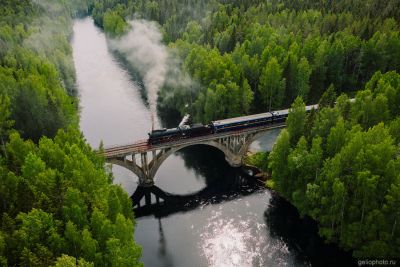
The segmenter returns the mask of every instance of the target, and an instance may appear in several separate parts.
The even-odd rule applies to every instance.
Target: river
[[[180,201],[171,205],[167,203],[148,210],[136,218],[135,239],[143,248],[142,260],[146,266],[277,266],[334,266],[352,263],[349,254],[341,251],[334,245],[327,245],[318,237],[316,224],[308,219],[300,219],[295,208],[239,169],[230,167],[225,161],[222,153],[210,147],[202,146],[194,146],[182,150],[168,158],[159,169],[155,178],[155,188],[160,191],[182,196],[187,196],[185,202]],[[91,18],[75,20],[72,44],[81,109],[81,128],[88,142],[96,149],[102,140],[105,146],[128,143],[145,138],[151,127],[149,106],[143,96],[144,90],[129,72],[124,65],[109,48],[104,33],[94,25]],[[138,178],[125,169],[114,166],[113,171],[116,183],[120,184],[131,196],[137,188]],[[272,146],[278,132],[271,132],[253,144],[251,150],[255,151]]]

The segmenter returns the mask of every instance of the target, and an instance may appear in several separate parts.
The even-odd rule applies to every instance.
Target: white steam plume
[[[166,46],[162,42],[162,35],[156,23],[143,20],[134,20],[130,22],[131,30],[119,39],[111,41],[112,47],[125,55],[127,59],[138,71],[142,77],[144,85],[147,91],[151,114],[152,113],[156,118],[157,93],[164,84],[167,72],[167,66],[168,52]]]

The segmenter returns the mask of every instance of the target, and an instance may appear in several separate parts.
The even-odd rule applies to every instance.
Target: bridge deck
[[[175,140],[171,142],[166,142],[158,144],[152,145],[147,142],[147,140],[141,140],[134,143],[125,145],[110,147],[106,148],[103,155],[107,158],[120,157],[126,156],[132,153],[142,153],[171,147],[185,145],[187,144],[200,143],[203,141],[208,141],[220,138],[232,136],[239,135],[243,133],[251,133],[269,129],[280,128],[285,127],[286,123],[276,123],[278,124],[266,125],[257,127],[247,128],[239,130],[206,135],[190,138],[181,139]]]

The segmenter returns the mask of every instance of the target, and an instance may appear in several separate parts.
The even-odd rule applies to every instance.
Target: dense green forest
[[[271,154],[259,154],[252,160],[273,175],[269,184],[296,206],[301,214],[313,217],[320,225],[320,234],[329,242],[336,242],[347,250],[352,250],[355,257],[399,257],[400,231],[398,226],[400,217],[400,161],[399,157],[400,109],[400,2],[395,0],[290,1],[286,0],[258,1],[223,0],[195,1],[190,0],[158,1],[105,1],[95,0],[89,9],[98,25],[115,38],[129,30],[128,20],[141,18],[158,22],[171,56],[178,60],[179,72],[187,74],[193,79],[190,84],[166,83],[159,93],[159,107],[161,111],[191,112],[196,121],[207,121],[288,107],[293,102],[287,130],[283,130]],[[321,110],[305,114],[304,104],[319,102]],[[174,69],[169,74],[174,80]],[[355,102],[348,101],[355,96]]]
[[[75,94],[74,84],[75,80],[75,71],[73,67],[71,51],[68,38],[71,32],[71,18],[64,8],[56,7],[48,12],[46,7],[34,5],[28,1],[14,2],[16,1],[5,1],[0,10],[1,14],[0,27],[0,78],[1,82],[0,87],[2,95],[6,95],[10,99],[11,117],[15,123],[14,127],[25,138],[30,138],[37,142],[42,135],[50,137],[54,136],[59,128],[64,128],[69,125],[78,124],[75,100],[72,96]]]
[[[319,111],[306,114],[305,105],[300,97],[293,102],[287,122],[287,129],[282,130],[275,145],[269,156],[257,155],[255,160],[261,168],[272,173],[272,180],[268,184],[294,204],[302,215],[309,215],[320,224],[320,234],[330,242],[338,242],[345,250],[353,250],[354,257],[390,257],[397,258],[400,254],[400,194],[400,75],[395,72],[388,72],[384,74],[377,72],[368,82],[363,90],[357,93],[354,102],[349,101],[348,95],[343,94],[336,98],[334,90],[327,90],[321,98]]]
[[[136,245],[133,239],[134,224],[131,203],[126,193],[118,186],[112,184],[112,176],[105,166],[104,160],[98,157],[86,142],[78,129],[78,115],[75,82],[75,72],[72,60],[72,51],[69,43],[72,32],[72,17],[87,12],[87,5],[79,1],[20,1],[6,0],[1,2],[0,11],[0,196],[0,266],[140,266],[141,248]]]

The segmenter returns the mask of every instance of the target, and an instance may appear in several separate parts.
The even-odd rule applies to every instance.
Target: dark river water
[[[353,263],[349,254],[338,250],[336,246],[326,244],[318,237],[316,224],[308,219],[300,219],[296,209],[240,169],[232,168],[225,162],[222,152],[207,146],[194,146],[183,150],[169,157],[159,169],[155,178],[155,187],[149,190],[156,194],[173,196],[171,201],[166,201],[161,205],[152,205],[136,211],[135,241],[143,247],[142,260],[146,266],[228,266],[348,266]],[[105,35],[95,26],[90,18],[75,21],[72,45],[81,107],[81,128],[87,140],[93,147],[97,147],[102,139],[105,146],[130,143],[145,138],[151,127],[149,106],[143,96],[144,90],[114,53],[109,49]],[[131,196],[137,189],[138,180],[135,175],[120,167],[114,166],[113,171],[115,178],[114,182],[120,184]],[[251,150],[255,151],[271,147],[278,133],[275,130],[252,144]]]

